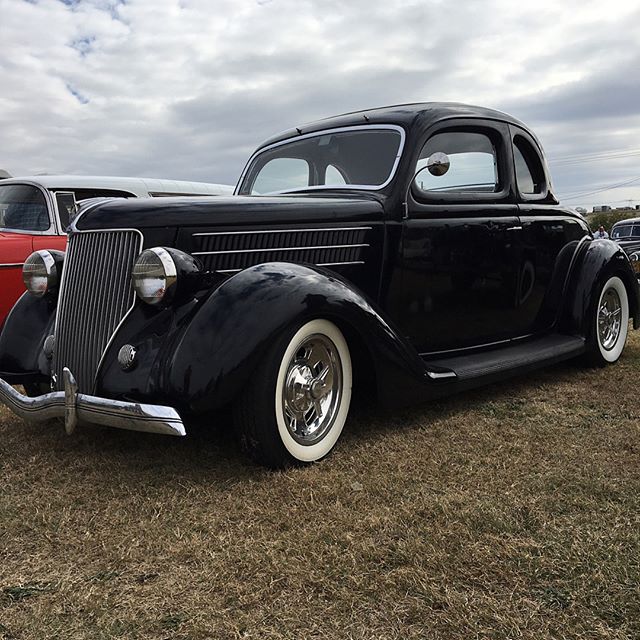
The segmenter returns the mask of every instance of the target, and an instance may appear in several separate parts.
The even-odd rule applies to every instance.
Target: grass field
[[[623,639],[640,638],[640,336],[633,335],[619,365],[602,370],[583,370],[572,364],[391,416],[366,408],[357,408],[335,453],[315,467],[274,474],[247,463],[225,432],[201,433],[182,439],[84,427],[68,438],[59,425],[28,426],[0,408],[0,637],[4,639],[86,638],[229,639],[233,638],[422,639]]]

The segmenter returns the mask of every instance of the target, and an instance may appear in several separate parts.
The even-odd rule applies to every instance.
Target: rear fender
[[[616,275],[621,278],[626,287],[629,299],[629,311],[633,321],[634,330],[638,328],[640,321],[640,294],[638,282],[628,257],[618,244],[608,239],[597,239],[589,242],[578,257],[569,277],[565,307],[561,327],[564,332],[587,336],[589,331],[588,323],[590,310],[597,302],[596,298],[599,294],[599,288],[607,278]]]

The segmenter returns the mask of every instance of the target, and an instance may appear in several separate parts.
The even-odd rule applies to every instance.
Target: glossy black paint
[[[96,203],[77,219],[75,226],[78,230],[124,228],[134,226],[147,234],[147,229],[167,227],[174,229],[192,227],[224,229],[236,225],[285,225],[293,223],[325,223],[337,220],[356,222],[366,220],[380,211],[379,199],[374,195],[359,192],[335,197],[321,197],[310,195],[257,196],[251,197],[238,196],[226,197],[174,197],[122,200],[114,199]]]
[[[537,139],[521,122],[498,112],[464,105],[436,103],[369,110],[312,123],[270,139],[259,148],[314,131],[354,125],[395,124],[405,129],[406,143],[393,180],[380,191],[327,190],[278,196],[113,200],[88,204],[74,224],[75,231],[137,227],[144,235],[144,248],[160,246],[198,254],[201,234],[259,233],[352,228],[363,228],[361,259],[354,264],[325,267],[266,259],[237,273],[192,272],[188,287],[169,305],[155,309],[139,301],[122,323],[104,355],[95,390],[101,396],[169,404],[189,414],[202,414],[235,400],[268,348],[281,332],[316,316],[330,319],[341,327],[355,356],[356,373],[371,371],[370,383],[383,404],[408,404],[472,385],[451,380],[435,380],[427,374],[444,372],[433,362],[450,352],[484,353],[500,345],[529,340],[554,332],[586,336],[585,316],[593,304],[593,289],[608,273],[618,273],[627,285],[635,327],[638,322],[638,286],[625,253],[613,242],[593,241],[583,217],[559,206],[550,186],[548,170]],[[445,194],[416,192],[412,186],[416,163],[425,142],[436,132],[454,127],[490,131],[499,151],[500,192],[466,195],[462,198]],[[22,298],[0,336],[0,371],[16,376],[21,372],[44,376],[48,365],[42,354],[42,343],[53,327],[51,303]],[[521,193],[515,177],[512,138],[523,135],[538,155],[546,180],[544,192],[532,197]],[[138,364],[130,371],[122,372],[116,357],[123,344],[135,345]],[[29,339],[33,346],[19,349]]]
[[[43,352],[43,345],[47,336],[53,333],[55,318],[56,299],[52,296],[37,298],[26,292],[20,298],[7,317],[0,336],[0,377],[11,383],[19,384],[25,382],[46,382],[50,375],[50,364]]]
[[[590,335],[591,328],[587,323],[589,316],[588,311],[592,309],[597,302],[600,287],[609,276],[617,275],[622,279],[626,286],[629,297],[630,314],[633,318],[633,326],[637,330],[640,320],[640,289],[626,254],[615,242],[607,239],[594,239],[583,244],[571,272],[567,298],[561,320],[561,326],[564,331],[586,336]]]
[[[229,279],[205,299],[181,306],[177,313],[151,314],[139,306],[108,351],[97,392],[111,397],[165,399],[194,413],[202,413],[230,402],[248,381],[273,339],[289,327],[315,317],[324,317],[334,322],[352,339],[358,342],[365,362],[374,368],[376,391],[384,404],[405,403],[419,394],[427,398],[424,364],[411,346],[368,300],[364,294],[329,270],[287,263],[267,263],[247,269]],[[123,343],[132,344],[138,350],[139,364],[132,372],[122,372],[114,359]]]

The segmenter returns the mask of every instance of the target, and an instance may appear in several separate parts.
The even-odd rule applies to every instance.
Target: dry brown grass
[[[526,638],[640,638],[640,409],[639,404],[640,336],[632,336],[623,360],[615,367],[589,372],[570,364],[505,384],[391,416],[359,408],[348,424],[348,432],[331,458],[311,468],[274,474],[248,464],[225,435],[201,433],[181,440],[85,427],[69,439],[57,425],[29,426],[0,411],[0,639],[84,638],[297,638],[421,639]]]

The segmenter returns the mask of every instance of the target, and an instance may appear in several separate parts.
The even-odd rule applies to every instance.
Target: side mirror
[[[435,152],[428,158],[426,167],[431,174],[435,176],[441,176],[447,173],[450,167],[450,161],[448,155],[442,152]]]

